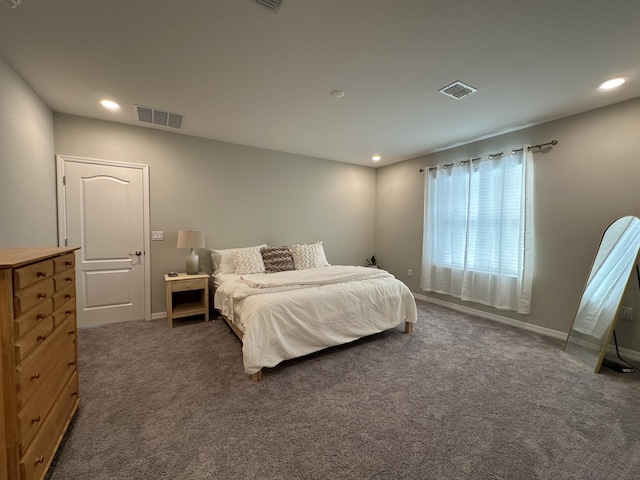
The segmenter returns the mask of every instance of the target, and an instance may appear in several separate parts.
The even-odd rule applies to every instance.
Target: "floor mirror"
[[[600,368],[618,317],[622,299],[629,281],[636,281],[636,271],[640,246],[640,220],[632,215],[618,219],[609,226],[604,233],[587,280],[575,318],[566,342],[564,350],[597,373]]]

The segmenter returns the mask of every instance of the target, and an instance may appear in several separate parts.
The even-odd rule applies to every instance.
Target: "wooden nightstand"
[[[166,287],[166,302],[168,325],[172,329],[174,319],[187,317],[197,315],[204,315],[205,321],[209,321],[209,297],[208,293],[209,281],[209,275],[205,273],[201,273],[193,275],[189,275],[185,273],[180,273],[175,277],[169,277],[167,273],[164,275]]]

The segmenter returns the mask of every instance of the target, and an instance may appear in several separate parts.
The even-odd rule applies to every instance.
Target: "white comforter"
[[[407,287],[386,271],[362,267],[334,266],[313,269],[254,275],[226,275],[214,295],[214,306],[243,332],[243,359],[246,374],[254,374],[264,367],[272,367],[284,360],[299,357],[332,346],[347,343],[363,337],[389,329],[405,322],[415,322],[417,318],[415,300]]]

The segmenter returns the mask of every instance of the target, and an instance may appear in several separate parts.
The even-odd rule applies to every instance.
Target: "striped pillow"
[[[260,249],[266,273],[272,273],[284,271],[295,270],[294,263],[291,251],[286,245],[281,247],[264,247]]]

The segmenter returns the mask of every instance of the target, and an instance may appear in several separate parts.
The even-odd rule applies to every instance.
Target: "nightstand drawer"
[[[196,279],[190,280],[183,280],[175,281],[171,282],[171,290],[174,292],[194,290],[200,290],[205,288],[205,283],[208,279]]]

